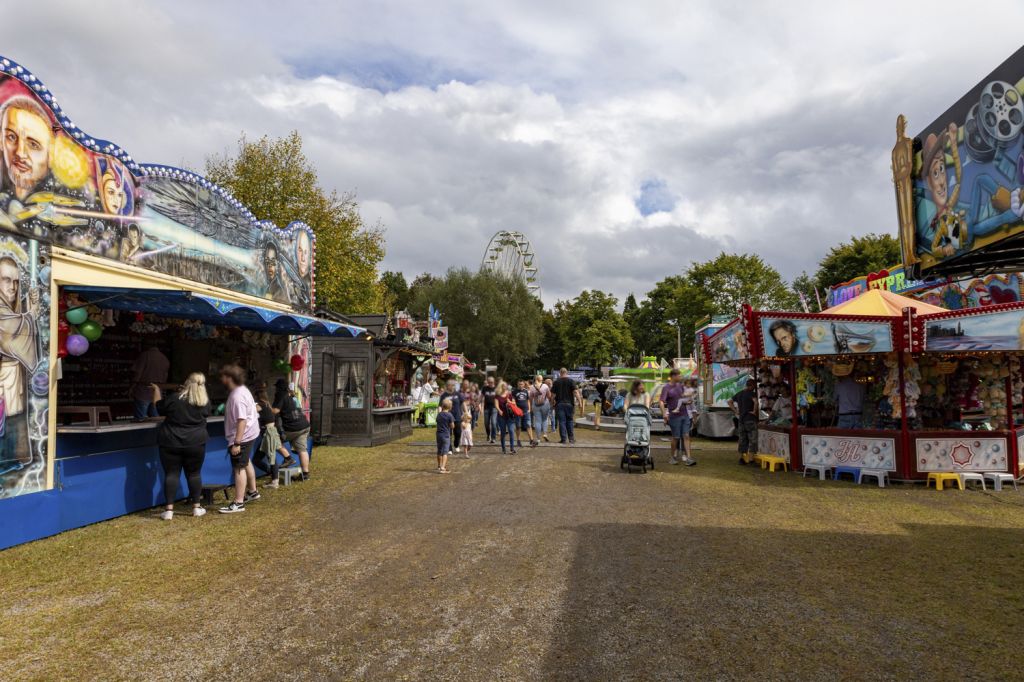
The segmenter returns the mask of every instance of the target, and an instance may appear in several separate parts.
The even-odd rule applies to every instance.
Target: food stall
[[[763,422],[759,429],[759,451],[785,458],[795,469],[805,465],[843,466],[886,470],[893,479],[918,480],[933,472],[1004,472],[1020,476],[1018,424],[1024,420],[1019,353],[1024,351],[1018,330],[1024,317],[1024,304],[1012,304],[968,311],[948,311],[877,289],[817,314],[755,311],[746,308],[737,322],[744,334],[745,348],[717,353],[724,362],[745,367],[754,364],[762,410],[767,411],[789,389],[791,419]],[[720,331],[704,344],[708,359],[723,342]]]
[[[387,315],[352,316],[353,322],[368,330],[369,339],[335,339],[321,338],[313,340],[313,382],[315,393],[318,397],[313,406],[317,442],[343,445],[374,446],[395,440],[411,433],[414,408],[409,395],[417,369],[433,357],[431,343],[420,341],[418,335],[410,333],[407,328],[392,325]]]
[[[240,363],[255,380],[283,379],[308,411],[310,336],[358,336],[363,328],[313,316],[315,235],[299,221],[283,228],[258,220],[225,189],[195,174],[173,167],[141,164],[115,144],[90,136],[75,126],[47,88],[24,67],[0,57],[0,124],[7,144],[0,190],[0,405],[0,549],[162,503],[161,471],[156,444],[156,420],[148,417],[146,385],[136,380],[140,356],[149,351],[162,356],[161,382],[170,391],[192,371],[206,372],[211,400],[216,406],[226,397],[215,376],[221,363]],[[221,417],[213,416],[208,425],[210,437],[203,472],[204,482],[225,484],[232,478]]]

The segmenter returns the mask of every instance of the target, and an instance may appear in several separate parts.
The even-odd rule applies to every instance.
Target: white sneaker
[[[169,521],[173,519],[173,510],[164,510],[160,515],[161,520]]]
[[[454,450],[455,453],[457,454],[461,452],[461,451],[460,447],[456,447]]]
[[[207,512],[207,510],[201,506],[196,506],[198,507],[193,507],[192,515],[195,517],[199,517],[204,516]]]

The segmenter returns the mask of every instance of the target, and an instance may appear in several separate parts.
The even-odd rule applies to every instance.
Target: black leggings
[[[189,490],[189,500],[194,504],[199,504],[202,487],[201,470],[205,457],[205,446],[184,448],[160,447],[159,451],[161,463],[165,474],[164,488],[166,504],[171,504],[176,500],[181,472],[184,468]]]

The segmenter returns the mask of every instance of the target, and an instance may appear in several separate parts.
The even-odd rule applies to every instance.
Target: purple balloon
[[[80,356],[88,350],[89,346],[89,342],[87,338],[79,334],[74,334],[67,337],[66,342],[66,346],[68,353],[74,356]]]

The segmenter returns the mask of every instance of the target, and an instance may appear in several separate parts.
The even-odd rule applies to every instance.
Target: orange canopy
[[[900,317],[904,308],[914,308],[918,314],[926,314],[948,312],[946,309],[903,296],[881,289],[871,289],[850,300],[824,310],[822,314],[864,315],[871,316]]]

